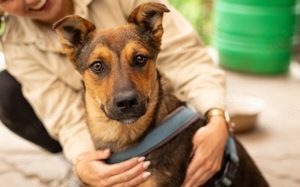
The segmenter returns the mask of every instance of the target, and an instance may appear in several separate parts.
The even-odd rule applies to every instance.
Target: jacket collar
[[[36,46],[42,50],[62,53],[61,44],[58,42],[57,37],[52,29],[48,30],[51,25],[47,25],[36,22],[26,18],[18,18],[13,16],[9,16],[7,20],[7,28],[5,33],[2,38],[5,45],[5,41],[6,42],[18,44],[36,44]],[[74,6],[74,14],[78,15],[84,18],[88,19],[89,17],[88,7],[93,0],[73,0]]]

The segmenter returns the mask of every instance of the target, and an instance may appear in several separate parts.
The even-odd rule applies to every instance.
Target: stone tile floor
[[[254,131],[238,135],[238,137],[243,143],[256,161],[257,163],[272,186],[277,187],[300,187],[300,127],[300,101],[299,97],[300,93],[300,81],[299,77],[300,73],[295,76],[295,70],[292,70],[290,75],[273,77],[253,76],[245,75],[229,72],[228,77],[228,90],[233,93],[245,93],[255,95],[261,98],[265,103],[265,108],[259,116],[258,120],[257,127]],[[298,67],[300,71],[298,64],[292,64]]]
[[[300,187],[300,88],[299,72],[292,70],[290,74],[281,76],[254,76],[236,73],[232,72],[228,72],[228,90],[229,102],[233,102],[238,95],[253,95],[262,99],[265,103],[265,107],[261,114],[259,115],[256,128],[250,132],[238,135],[238,137],[243,143],[255,160],[270,183],[274,187]],[[0,187],[67,187],[75,185],[71,172],[70,165],[66,162],[61,154],[53,155],[49,154],[11,133],[0,123]],[[300,67],[296,64],[296,69]]]

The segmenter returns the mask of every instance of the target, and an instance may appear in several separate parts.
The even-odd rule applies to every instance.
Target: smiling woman
[[[49,5],[49,1],[45,0],[40,0],[36,5],[30,8],[30,10],[37,10],[38,11],[43,9],[47,9],[48,5]]]
[[[7,12],[13,15],[25,17],[43,22],[48,23],[53,23],[59,19],[69,14],[73,13],[73,1],[71,0],[62,0],[58,1],[54,0],[29,0],[31,1],[25,0],[0,0],[0,8],[4,9]]]

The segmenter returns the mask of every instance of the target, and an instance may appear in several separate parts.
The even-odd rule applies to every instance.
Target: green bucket
[[[296,25],[295,34],[293,39],[293,43],[294,47],[296,47],[300,45],[300,0],[297,0],[296,9],[295,7],[296,19]],[[298,50],[297,52],[299,52]]]
[[[234,4],[242,4],[246,5],[263,6],[276,6],[280,7],[285,6],[294,6],[295,2],[295,0],[220,0],[220,1],[229,3]]]
[[[224,67],[234,70],[251,73],[270,74],[277,74],[287,72],[290,61],[292,50],[293,37],[295,30],[295,0],[238,0],[220,0],[216,3],[215,30],[215,43],[219,52],[220,64]]]

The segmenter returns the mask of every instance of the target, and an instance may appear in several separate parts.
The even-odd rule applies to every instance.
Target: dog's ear
[[[142,28],[142,32],[147,32],[152,35],[154,39],[156,42],[160,42],[162,37],[163,33],[162,21],[164,12],[169,12],[169,11],[165,5],[160,3],[155,3],[151,2],[153,3],[146,3],[139,6],[133,10],[128,19],[128,22],[131,23],[136,24],[141,30]]]
[[[92,23],[79,16],[73,15],[69,15],[56,22],[53,26],[53,28],[56,32],[65,52],[72,62],[75,62],[76,58],[76,55],[78,51],[83,45],[84,43],[87,39],[88,35],[90,32],[95,30],[95,25]]]

